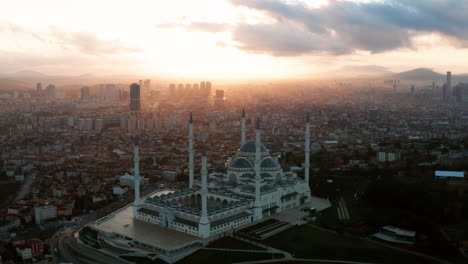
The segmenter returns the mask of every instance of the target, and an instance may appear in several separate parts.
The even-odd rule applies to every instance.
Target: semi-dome
[[[236,158],[231,162],[230,167],[235,168],[252,168],[252,165],[247,159],[243,158]]]
[[[278,164],[270,157],[265,158],[261,163],[260,166],[263,168],[274,168],[278,167]]]
[[[240,151],[243,152],[256,152],[256,146],[255,141],[248,141],[241,147]],[[260,144],[260,152],[266,152],[269,150],[262,144]]]
[[[262,186],[261,186],[260,190],[263,192],[269,191],[273,190],[273,188],[270,184],[266,184]]]

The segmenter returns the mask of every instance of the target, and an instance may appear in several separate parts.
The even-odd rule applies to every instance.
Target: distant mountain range
[[[347,78],[356,78],[379,79],[397,80],[420,81],[443,81],[446,77],[446,73],[440,73],[436,72],[431,69],[427,68],[419,68],[407,71],[395,73],[390,71],[384,67],[372,65],[368,65],[366,66],[345,66],[335,71],[324,73],[324,76],[336,78],[338,77]],[[468,82],[468,72],[463,74],[452,74],[453,81]]]
[[[23,70],[25,71],[20,71],[15,73],[7,74],[0,74],[0,78],[95,78],[95,76],[91,74],[84,74],[77,76],[69,76],[53,75],[49,75],[41,73],[36,71],[28,70]]]

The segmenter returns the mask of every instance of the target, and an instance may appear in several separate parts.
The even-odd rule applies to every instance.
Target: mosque
[[[99,233],[95,239],[100,244],[119,248],[123,250],[134,251],[138,248],[143,248],[147,255],[148,250],[159,255],[173,256],[186,249],[199,247],[209,241],[224,236],[253,222],[259,221],[264,218],[301,205],[310,200],[311,195],[309,185],[310,121],[308,115],[305,128],[305,150],[304,179],[299,177],[287,167],[283,168],[279,165],[277,157],[271,157],[266,146],[261,143],[261,132],[260,123],[257,118],[255,141],[246,141],[245,113],[243,110],[241,125],[241,146],[236,156],[229,158],[226,170],[222,173],[208,174],[206,150],[202,152],[201,181],[195,181],[194,176],[193,120],[191,114],[189,121],[189,185],[187,189],[151,196],[140,199],[140,185],[138,139],[135,139],[134,150],[135,197],[131,206],[132,218],[128,224],[123,223],[120,216],[114,216],[120,220],[110,220],[113,216],[98,220],[90,227]],[[171,230],[172,238],[178,237],[181,242],[173,246],[164,246],[168,241],[157,237],[157,232],[167,232]],[[145,230],[156,230],[151,238],[151,233],[137,230],[144,222]],[[113,221],[121,221],[115,224],[109,224]]]
[[[245,141],[245,114],[243,110],[242,119],[241,147],[235,157],[229,158],[226,172],[219,175],[208,176],[206,165],[207,159],[205,150],[202,155],[201,182],[194,182],[193,163],[194,156],[193,145],[193,121],[191,115],[189,122],[189,188],[184,190],[149,198],[141,202],[137,191],[134,204],[135,218],[165,227],[204,238],[214,237],[252,222],[260,220],[264,217],[298,206],[310,199],[308,157],[305,161],[306,175],[304,180],[291,171],[280,166],[276,157],[271,157],[268,150],[261,142],[261,134],[260,123],[257,118],[256,134],[255,141]],[[310,137],[310,123],[307,119],[306,134],[306,142]],[[306,144],[306,149],[311,144]],[[135,168],[139,168],[137,162]]]

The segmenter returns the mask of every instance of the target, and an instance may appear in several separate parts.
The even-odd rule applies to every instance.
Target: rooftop
[[[91,224],[90,227],[107,232],[121,234],[131,238],[135,238],[140,241],[146,243],[157,246],[163,249],[170,250],[189,243],[199,240],[198,237],[152,224],[142,221],[133,218],[133,206],[130,204],[120,210],[114,213]]]

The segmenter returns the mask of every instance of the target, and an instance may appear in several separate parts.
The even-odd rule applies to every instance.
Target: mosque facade
[[[135,142],[135,198],[133,206],[134,218],[148,223],[206,239],[217,238],[251,223],[292,208],[298,207],[309,200],[311,196],[309,185],[310,123],[308,116],[305,128],[305,150],[304,179],[299,177],[287,167],[280,166],[277,157],[272,157],[265,145],[261,143],[261,132],[259,119],[257,123],[255,140],[247,141],[245,133],[245,113],[243,110],[241,126],[241,146],[237,154],[233,157],[229,158],[226,170],[222,173],[214,173],[209,175],[207,169],[207,156],[204,150],[202,155],[201,178],[198,182],[194,178],[193,122],[191,114],[189,121],[189,188],[140,200],[139,187],[139,171],[138,142]]]

